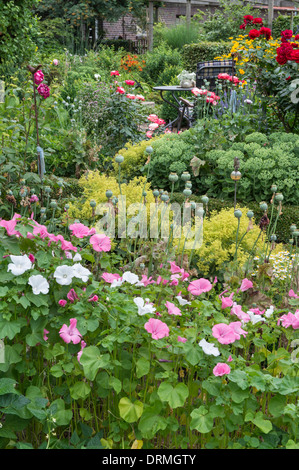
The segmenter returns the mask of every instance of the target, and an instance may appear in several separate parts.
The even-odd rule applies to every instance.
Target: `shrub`
[[[180,49],[186,44],[197,42],[199,33],[199,24],[193,22],[189,25],[185,22],[180,24],[179,24],[168,27],[164,26],[165,27],[160,28],[159,33],[162,40],[169,46],[173,49]]]
[[[181,70],[183,69],[182,62],[182,58],[181,54],[178,50],[174,50],[166,45],[162,44],[156,48],[151,52],[148,52],[145,56],[146,66],[140,73],[141,78],[153,86],[161,85],[160,74],[169,67],[172,66],[178,67],[181,66]]]
[[[229,53],[231,49],[231,43],[225,42],[202,42],[195,44],[188,44],[183,47],[182,55],[183,57],[184,68],[190,71],[196,72],[197,64],[203,61],[212,60],[216,57]]]

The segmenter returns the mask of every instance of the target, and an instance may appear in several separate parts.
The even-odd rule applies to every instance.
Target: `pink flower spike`
[[[168,313],[171,315],[177,315],[181,316],[181,310],[172,303],[168,301],[165,304],[166,308],[168,309]]]
[[[82,336],[76,327],[77,323],[77,319],[73,318],[71,319],[70,320],[70,326],[67,326],[65,323],[62,327],[59,332],[60,337],[62,338],[64,342],[68,344],[68,343],[72,342],[74,344],[78,344],[81,340],[81,336]]]
[[[90,243],[91,243],[94,250],[98,252],[103,252],[101,251],[107,252],[111,250],[111,243],[110,238],[106,236],[103,234],[95,234],[90,237]]]
[[[244,292],[253,287],[253,285],[252,281],[251,281],[246,278],[244,279],[243,279],[240,289],[243,293]]]
[[[214,325],[212,329],[212,335],[222,344],[229,344],[234,343],[235,339],[236,341],[236,336],[234,331],[233,328],[228,325],[223,323],[219,323],[219,324]]]
[[[169,329],[167,325],[163,322],[158,319],[150,318],[150,319],[144,326],[145,330],[151,333],[153,339],[157,339],[155,340],[161,339],[167,336],[169,336]]]
[[[192,293],[191,294],[195,295],[199,295],[205,292],[207,292],[211,290],[213,286],[212,285],[209,280],[203,279],[205,278],[199,278],[201,279],[190,282],[188,287],[188,291]]]
[[[67,303],[67,301],[63,299],[60,299],[58,303],[60,306],[64,307]]]
[[[223,363],[216,363],[218,364],[214,367],[213,372],[214,376],[222,376],[230,373],[231,369],[230,368],[227,364]]]
[[[47,334],[49,334],[49,331],[45,329],[44,329],[43,333],[43,337],[44,341],[47,341],[48,339]]]

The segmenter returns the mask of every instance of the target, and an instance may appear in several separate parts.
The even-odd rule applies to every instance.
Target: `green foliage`
[[[38,0],[13,0],[9,1],[1,0],[0,3],[1,18],[0,33],[0,75],[7,75],[20,66],[25,61],[30,60],[36,47],[33,37],[37,35],[37,18],[33,16],[31,10],[38,2]]]
[[[299,25],[299,19],[298,15],[294,15],[293,18],[293,25],[292,22],[292,16],[290,15],[284,15],[280,14],[280,15],[275,18],[274,18],[273,22],[272,31],[272,35],[274,38],[278,38],[280,39],[282,30],[283,31],[292,29],[294,32],[294,34],[298,34],[297,29],[298,31]]]
[[[141,78],[153,86],[161,85],[160,74],[164,72],[167,68],[171,66],[176,67],[183,69],[182,64],[182,57],[180,51],[174,50],[165,44],[161,44],[152,51],[145,54],[146,66],[140,73]]]
[[[184,66],[187,70],[196,72],[197,63],[205,61],[212,60],[224,54],[228,54],[231,49],[231,45],[229,42],[225,42],[221,41],[217,42],[208,41],[204,40],[195,44],[188,44],[183,47],[182,54],[183,58]]]
[[[173,49],[180,49],[186,44],[198,42],[198,39],[200,28],[199,24],[195,22],[191,22],[189,26],[186,22],[183,22],[178,24],[170,26],[160,25],[154,27],[154,41],[154,45],[159,43],[164,42]],[[155,39],[156,34],[159,36]]]

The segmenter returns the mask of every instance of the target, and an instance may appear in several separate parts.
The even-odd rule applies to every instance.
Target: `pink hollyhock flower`
[[[241,284],[240,290],[243,292],[248,290],[249,289],[253,287],[253,285],[252,281],[251,281],[246,278],[244,279],[243,280]]]
[[[201,94],[201,92],[202,90],[196,87],[195,87],[191,90],[191,94],[192,92],[195,96],[199,96],[197,95]]]
[[[228,325],[234,330],[237,341],[238,340],[239,340],[241,335],[245,338],[248,333],[248,332],[242,329],[241,326],[242,325],[240,321],[236,321],[238,322],[232,322]]]
[[[43,337],[44,341],[47,341],[48,339],[47,334],[49,334],[49,331],[45,329],[44,329],[43,333]]]
[[[37,88],[37,92],[45,99],[49,97],[50,95],[50,91],[49,87],[45,84],[41,83]]]
[[[231,76],[229,74],[225,73],[221,73],[219,74],[218,75],[218,79],[229,80]]]
[[[293,290],[292,288],[290,291],[289,289],[289,293],[288,293],[290,297],[292,297],[298,299],[299,297]]]
[[[90,243],[91,243],[94,250],[98,252],[103,252],[101,251],[107,252],[111,250],[111,243],[110,238],[106,236],[103,234],[95,234],[90,237]]]
[[[104,281],[108,283],[112,283],[115,279],[120,279],[120,275],[116,273],[115,274],[111,273],[110,273],[104,272],[106,273],[103,273],[101,277],[103,277],[101,278],[105,280]]]
[[[44,75],[42,71],[40,70],[38,70],[38,71],[34,73],[34,81],[36,85],[42,84],[41,83],[44,79]]]
[[[98,301],[98,297],[99,296],[95,295],[87,300],[90,302],[97,302]]]
[[[250,320],[250,316],[246,313],[242,311],[242,306],[237,304],[235,301],[234,304],[232,308],[231,307],[231,312],[232,316],[233,314],[235,315],[241,320],[245,322],[249,322]]]
[[[212,288],[213,287],[209,280],[203,279],[205,278],[199,278],[201,279],[190,282],[188,287],[188,291],[192,293],[191,294],[195,295],[199,295],[205,292],[209,292]]]
[[[129,94],[129,93],[125,96],[129,99],[133,99],[132,100],[136,99],[136,96],[132,94]]]
[[[136,99],[139,100],[144,101],[145,99],[143,95],[136,95]]]
[[[68,292],[67,297],[70,301],[72,303],[74,303],[76,299],[77,301],[79,298],[74,289],[73,288]]]
[[[57,66],[59,63],[58,59],[53,59],[53,65]]]
[[[150,139],[151,137],[152,139],[153,132],[149,131],[146,132],[146,137]]]
[[[132,80],[125,80],[125,83],[130,86],[132,86],[136,83]]]
[[[122,87],[117,87],[116,92],[121,94],[125,94],[125,89]]]
[[[81,223],[74,223],[69,226],[69,228],[72,232],[72,235],[78,238],[84,238],[84,237],[89,235],[90,234],[90,230],[88,227]]]
[[[163,118],[158,118],[157,121],[156,121],[159,126],[164,125],[166,124],[165,120],[161,119]]]
[[[33,254],[30,253],[28,256],[29,260],[33,263],[35,262],[35,258]]]
[[[169,336],[169,329],[167,325],[163,322],[158,319],[150,318],[150,319],[144,326],[145,329],[150,333],[151,333],[153,339],[161,339],[167,336]]]
[[[234,331],[233,328],[228,325],[224,323],[221,323],[214,325],[212,329],[212,335],[222,344],[229,344],[234,343],[235,339],[236,341],[236,336]]]
[[[110,75],[113,76],[118,76],[121,74],[116,70],[114,70],[110,72]]]
[[[76,326],[77,324],[77,319],[73,318],[71,319],[70,320],[70,326],[67,326],[65,323],[62,327],[59,332],[60,337],[62,338],[64,342],[68,344],[68,343],[72,342],[74,344],[78,344],[81,340],[82,335],[81,334],[78,330]]]
[[[149,130],[152,131],[156,130],[159,126],[158,123],[154,123],[154,122],[150,124],[149,125]]]
[[[67,303],[67,301],[63,299],[60,299],[58,303],[60,306],[64,307]]]
[[[213,370],[213,374],[216,376],[222,376],[230,373],[231,370],[229,366],[225,363],[217,363]]]
[[[179,335],[177,339],[178,341],[179,342],[185,343],[187,340],[186,338],[180,336]]]
[[[234,302],[233,302],[232,298],[234,294],[235,293],[231,293],[229,297],[225,297],[223,296],[221,297],[222,303],[222,309],[224,309],[228,307],[232,307]]]
[[[167,301],[165,304],[166,308],[168,309],[168,313],[171,315],[177,315],[181,316],[181,310],[177,307],[171,302]]]
[[[82,340],[81,343],[81,350],[78,352],[77,357],[79,363],[80,361],[80,359],[82,355],[83,351],[83,350],[86,346],[86,344],[84,340]]]

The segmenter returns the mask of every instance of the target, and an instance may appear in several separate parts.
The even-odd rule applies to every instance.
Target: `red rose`
[[[299,63],[299,50],[297,50],[293,51],[290,55],[290,59],[288,60],[296,61],[294,62]]]
[[[241,24],[239,28],[241,29],[245,29],[246,28],[246,24],[244,23],[242,24]]]
[[[291,39],[293,34],[293,31],[291,30],[284,30],[286,31],[282,31],[281,34],[282,38],[287,39]]]
[[[299,48],[299,45],[296,43],[291,43],[292,48],[295,49]]]
[[[260,35],[260,31],[256,30],[257,29],[253,29],[249,31],[249,35],[248,33],[250,39],[255,39],[259,37]]]
[[[264,35],[265,36],[267,40],[269,40],[271,36],[271,29],[266,27],[263,27],[263,25],[260,29],[260,35]]]
[[[288,60],[285,56],[279,55],[277,55],[276,60],[280,65],[282,65],[286,64]]]
[[[299,35],[298,33],[295,37],[295,40],[299,40]]]
[[[246,24],[252,22],[254,18],[252,15],[246,15],[242,18],[244,19],[244,23]]]
[[[252,22],[254,23],[252,24],[263,24],[263,22],[262,18],[254,18]]]

